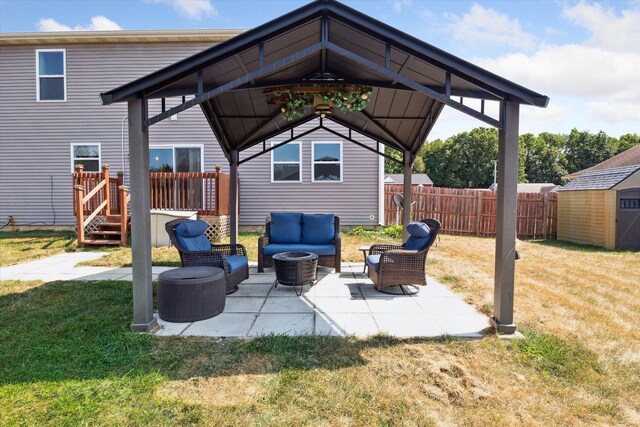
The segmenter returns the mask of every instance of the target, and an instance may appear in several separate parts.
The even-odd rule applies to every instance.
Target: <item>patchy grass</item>
[[[131,287],[129,282],[0,282],[0,424],[74,425],[81,424],[130,425],[532,425],[640,425],[640,315],[640,287],[633,271],[640,262],[640,254],[555,242],[530,241],[517,244],[522,258],[516,263],[515,317],[526,339],[508,342],[491,337],[479,341],[443,340],[399,340],[384,335],[361,341],[353,338],[269,336],[253,340],[190,338],[164,338],[130,333]],[[494,239],[443,235],[429,254],[427,271],[486,313],[492,312]],[[365,237],[343,235],[343,246],[359,261],[362,254],[356,248]],[[127,263],[126,250],[118,249],[108,256],[123,256],[118,262]],[[257,234],[243,235],[247,246],[253,241],[257,246]],[[176,262],[169,249],[163,251],[164,262]]]
[[[7,266],[29,261],[67,251],[72,251],[76,249],[76,238],[75,233],[66,231],[33,230],[35,231],[9,232],[0,232],[0,266]]]

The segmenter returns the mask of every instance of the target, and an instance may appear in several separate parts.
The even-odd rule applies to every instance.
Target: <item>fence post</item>
[[[118,187],[120,215],[121,215],[121,223],[120,227],[121,233],[121,246],[126,246],[128,241],[128,228],[127,230],[128,222],[128,208],[127,204],[128,188],[127,186],[122,185]]]
[[[84,185],[74,185],[74,191],[75,195],[74,199],[76,203],[77,207],[76,217],[77,239],[77,246],[79,247],[83,246],[83,243],[85,239],[84,226],[84,206],[83,202],[84,194]]]
[[[482,213],[482,191],[477,191],[477,207],[476,216],[477,214],[476,221],[476,235],[480,237],[480,232]]]
[[[220,205],[221,201],[220,192],[220,181],[221,165],[215,165],[215,191],[214,195],[215,205],[214,215],[216,216],[220,216]]]
[[[107,165],[103,165],[102,168],[103,175],[103,179],[105,182],[105,186],[103,187],[104,191],[104,195],[106,203],[105,210],[105,215],[107,216],[111,215],[110,196],[109,170],[109,166]]]
[[[76,166],[75,164],[75,169],[76,173],[73,184],[74,192],[73,202],[74,206],[74,214],[76,214],[78,207],[76,202],[77,202],[75,195],[75,186],[78,185],[82,185],[84,188],[84,181],[83,176],[84,166],[81,164],[77,164]]]
[[[543,217],[542,215],[543,220],[542,229],[543,239],[547,239],[548,237],[548,193],[543,194]]]

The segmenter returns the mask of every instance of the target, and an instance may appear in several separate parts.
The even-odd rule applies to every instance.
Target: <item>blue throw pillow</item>
[[[407,225],[407,230],[409,234],[413,237],[426,238],[431,236],[431,231],[429,227],[425,223],[419,222],[412,222]]]
[[[187,221],[180,224],[175,228],[175,232],[176,238],[180,245],[189,251],[211,251],[211,245],[205,234],[205,232],[209,226],[205,221],[198,220],[196,221]]]
[[[302,239],[302,213],[270,213],[271,219],[269,242],[272,243],[280,243],[284,244],[291,243],[301,243]]]
[[[404,245],[404,249],[409,250],[421,250],[425,249],[428,244],[430,240],[430,238],[423,238],[410,236],[407,240]]]
[[[302,218],[302,242],[306,244],[319,245],[333,244],[335,235],[334,218],[334,214],[304,214]]]

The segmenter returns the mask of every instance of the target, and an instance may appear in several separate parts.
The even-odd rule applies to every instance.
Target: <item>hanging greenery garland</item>
[[[363,111],[371,98],[372,91],[372,87],[353,85],[346,85],[328,86],[314,85],[309,87],[295,86],[275,88],[266,90],[263,94],[274,95],[268,102],[271,104],[281,104],[281,111],[284,118],[289,121],[304,116],[305,109],[309,107],[327,106],[332,108],[336,108],[344,112]],[[323,113],[327,112],[327,108],[322,108]]]

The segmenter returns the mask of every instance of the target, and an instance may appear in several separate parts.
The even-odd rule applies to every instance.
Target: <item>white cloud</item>
[[[564,7],[562,14],[563,18],[567,19],[575,25],[585,28],[591,33],[591,37],[586,44],[592,46],[619,51],[627,51],[640,52],[640,8],[633,10],[626,10],[622,11],[621,15],[617,15],[615,11],[610,9],[605,9],[598,3],[589,4],[583,1],[571,7]]]
[[[569,44],[571,45],[543,45],[532,55],[521,53],[509,54],[497,58],[476,60],[478,64],[496,73],[538,91],[548,91],[557,95],[616,100],[640,100],[640,80],[637,75],[640,68],[640,54],[625,52],[617,52],[581,45]]]
[[[43,32],[60,31],[102,31],[121,30],[122,28],[115,22],[101,15],[91,17],[91,23],[87,26],[77,25],[73,28],[67,25],[58,22],[52,18],[40,19],[38,23],[38,30]]]
[[[389,3],[391,3],[393,8],[395,12],[400,12],[407,7],[412,6],[413,4],[413,0],[389,0]]]
[[[210,0],[143,0],[147,3],[163,4],[172,6],[176,11],[182,15],[192,19],[200,19],[209,16],[217,16],[218,12],[217,10]]]
[[[533,35],[524,31],[518,19],[510,19],[507,15],[490,8],[486,8],[478,4],[473,4],[468,12],[461,17],[456,15],[448,14],[447,17],[454,22],[446,26],[446,30],[450,32],[455,39],[471,44],[480,44],[489,43],[504,46],[509,46],[518,49],[529,50],[535,47],[537,43],[537,38]]]
[[[640,121],[640,103],[623,103],[601,102],[588,102],[588,106],[590,114],[590,119],[596,121],[603,121],[613,123],[628,121],[639,123]]]

